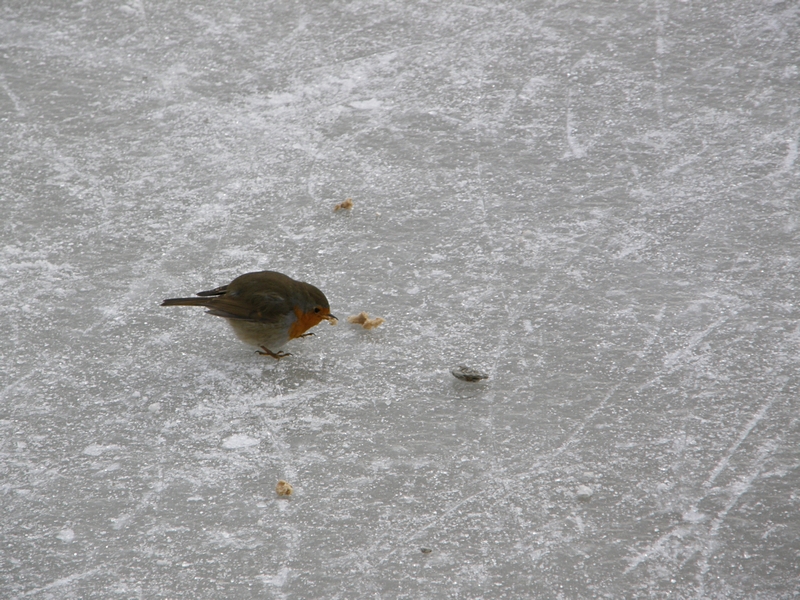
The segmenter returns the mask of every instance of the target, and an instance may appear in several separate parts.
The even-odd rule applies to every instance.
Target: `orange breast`
[[[289,339],[293,339],[299,337],[309,329],[320,323],[323,319],[316,313],[312,312],[306,313],[302,312],[300,308],[296,307],[295,306],[294,311],[297,318],[297,321],[291,325],[289,332]]]

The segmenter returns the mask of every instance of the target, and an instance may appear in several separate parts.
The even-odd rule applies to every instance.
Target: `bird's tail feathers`
[[[160,306],[176,306],[180,305],[191,306],[208,306],[209,302],[215,298],[201,297],[199,298],[195,297],[190,298],[179,298],[165,299]]]

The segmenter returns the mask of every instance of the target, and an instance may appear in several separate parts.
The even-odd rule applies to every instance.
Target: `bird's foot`
[[[304,333],[297,337],[305,338],[304,337],[314,336],[315,334],[312,332],[306,332],[308,333]]]
[[[264,346],[261,346],[261,350],[257,350],[256,353],[265,356],[269,356],[278,360],[287,356],[291,356],[291,353],[287,353],[282,351],[274,352],[270,350]]]

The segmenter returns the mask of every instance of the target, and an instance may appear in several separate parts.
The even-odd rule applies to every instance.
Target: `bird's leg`
[[[272,357],[278,360],[287,356],[291,356],[291,353],[287,353],[282,351],[279,351],[276,353],[270,350],[264,346],[261,346],[261,350],[258,350],[255,352],[261,355],[268,356]]]

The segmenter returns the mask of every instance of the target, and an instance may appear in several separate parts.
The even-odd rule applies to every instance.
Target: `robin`
[[[279,359],[292,354],[273,350],[293,339],[313,335],[306,331],[324,320],[334,323],[337,319],[330,311],[329,302],[323,293],[313,285],[295,280],[283,274],[273,271],[261,271],[241,275],[228,284],[214,289],[197,293],[197,297],[165,299],[160,306],[205,306],[208,314],[225,318],[239,339],[246,343],[260,348],[257,353]]]

